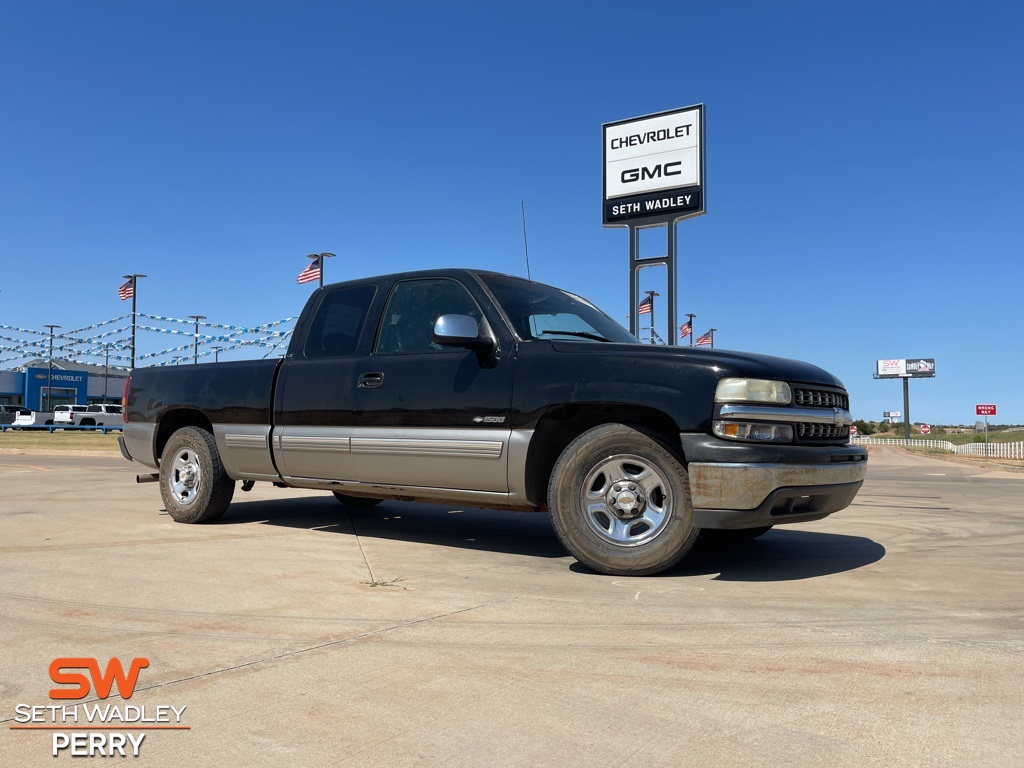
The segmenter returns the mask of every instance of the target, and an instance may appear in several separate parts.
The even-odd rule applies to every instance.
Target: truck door
[[[275,402],[275,425],[272,438],[273,451],[278,470],[284,477],[341,480],[351,479],[352,467],[350,448],[358,358],[357,349],[377,287],[371,284],[343,286],[326,292],[315,312],[303,348],[294,354],[282,365]]]
[[[359,359],[355,397],[355,427],[351,436],[351,457],[355,480],[407,486],[509,492],[507,474],[514,362],[507,349],[483,353],[460,347],[445,347],[432,342],[434,320],[445,313],[474,316],[484,332],[490,332],[485,316],[470,292],[457,280],[446,278],[419,278],[396,282],[387,300],[371,353]]]

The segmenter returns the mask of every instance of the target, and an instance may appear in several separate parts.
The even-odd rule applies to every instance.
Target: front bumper
[[[696,528],[732,529],[756,527],[817,520],[849,506],[862,484],[866,473],[867,451],[861,446],[800,446],[733,443],[705,435],[685,435],[681,436],[687,460]]]

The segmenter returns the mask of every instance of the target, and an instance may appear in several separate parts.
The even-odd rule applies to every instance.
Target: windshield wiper
[[[597,334],[584,331],[558,330],[542,330],[541,334],[563,335],[574,336],[604,342],[610,342],[611,340]]]

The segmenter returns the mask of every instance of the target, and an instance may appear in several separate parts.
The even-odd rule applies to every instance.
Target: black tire
[[[551,522],[560,541],[577,560],[596,571],[611,575],[651,575],[673,567],[690,551],[699,533],[693,522],[693,512],[687,472],[673,450],[657,436],[642,429],[621,424],[606,424],[583,433],[566,447],[555,464],[548,486],[548,505]]]
[[[753,540],[767,533],[774,526],[763,526],[761,527],[738,529],[704,529],[700,532],[702,537],[712,542],[726,544],[740,543]]]
[[[375,506],[381,503],[382,499],[375,498],[351,496],[340,492],[334,491],[333,495],[343,506],[358,508],[367,508]]]
[[[160,463],[160,487],[162,499],[169,514],[177,522],[190,524],[211,522],[221,518],[232,500],[235,484],[226,474],[212,434],[198,427],[184,427],[175,432],[165,446]]]

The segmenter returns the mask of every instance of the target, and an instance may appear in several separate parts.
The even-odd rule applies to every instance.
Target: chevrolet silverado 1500
[[[824,370],[802,362],[735,351],[644,345],[586,300],[562,290],[520,278],[483,271],[448,269],[375,277],[324,286],[313,293],[300,316],[284,359],[134,369],[125,389],[123,456],[158,471],[139,478],[157,480],[167,511],[178,522],[201,523],[218,519],[228,509],[237,481],[330,491],[346,506],[370,506],[382,500],[431,501],[488,508],[546,511],[561,542],[581,563],[609,575],[644,575],[663,571],[683,559],[701,532],[726,538],[754,538],[773,526],[820,519],[849,505],[863,482],[867,451],[849,443],[850,407],[843,383]]]

